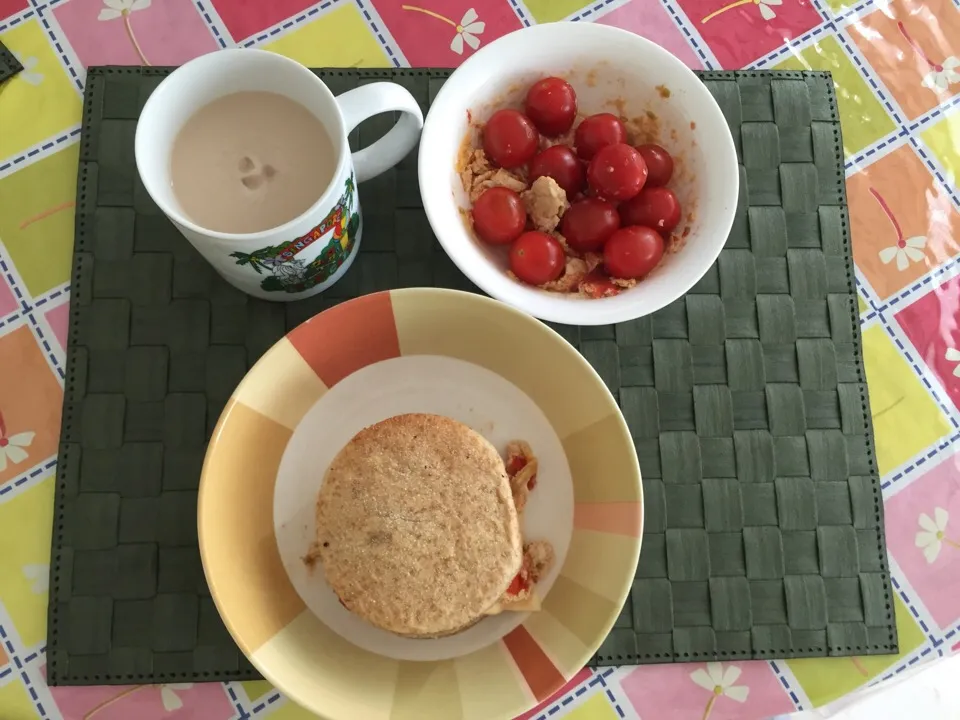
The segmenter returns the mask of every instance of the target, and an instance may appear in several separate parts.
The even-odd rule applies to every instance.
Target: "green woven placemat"
[[[591,361],[617,396],[637,442],[646,495],[646,530],[635,589],[595,664],[887,653],[897,648],[854,294],[836,107],[829,76],[813,73],[701,73],[732,125],[741,159],[741,203],[726,251],[691,293],[652,317],[607,328],[556,327]],[[435,242],[421,206],[414,153],[393,170],[361,186],[365,228],[360,254],[351,271],[325,295],[289,305],[252,300],[223,282],[154,206],[137,177],[132,149],[137,116],[168,68],[90,68],[84,107],[68,358],[51,567],[48,674],[53,685],[241,679],[256,676],[221,624],[202,575],[197,547],[195,500],[204,447],[223,405],[249,366],[287,330],[343,299],[390,288],[433,285],[476,291]],[[336,94],[366,82],[390,79],[407,86],[425,110],[450,71],[433,70],[318,71]],[[365,123],[350,139],[354,149],[378,138],[393,121],[381,116]]]
[[[20,72],[23,68],[21,64],[7,47],[0,41],[0,83]]]

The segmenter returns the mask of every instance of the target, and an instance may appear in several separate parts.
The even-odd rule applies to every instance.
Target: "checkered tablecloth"
[[[955,454],[960,444],[960,204],[956,176],[960,163],[960,11],[957,0],[603,0],[328,0],[312,5],[304,0],[0,0],[0,37],[25,68],[0,88],[0,719],[50,718],[113,720],[269,718],[311,718],[264,682],[124,687],[48,688],[45,682],[45,621],[54,478],[63,384],[76,175],[85,66],[108,64],[178,65],[199,54],[236,45],[269,49],[313,66],[456,66],[477,47],[521,26],[564,19],[616,25],[647,36],[697,68],[830,69],[836,81],[844,133],[848,193],[867,370],[884,496],[901,652],[900,656],[655,666],[582,671],[555,697],[523,718],[702,720],[754,720],[818,706],[960,648],[960,472]]]

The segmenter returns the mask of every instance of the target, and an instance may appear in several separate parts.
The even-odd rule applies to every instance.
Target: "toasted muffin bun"
[[[469,427],[446,417],[426,414],[407,414],[390,418],[361,431],[343,448],[330,465],[317,501],[317,550],[328,582],[346,607],[375,626],[405,637],[436,637],[456,633],[475,623],[503,594],[522,565],[522,547],[519,522],[503,460],[492,445]]]

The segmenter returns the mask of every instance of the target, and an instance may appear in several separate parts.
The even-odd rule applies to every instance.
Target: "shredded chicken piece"
[[[552,236],[560,243],[564,251],[566,257],[580,257],[580,255],[570,247],[565,237],[555,230],[549,233]]]
[[[462,154],[459,173],[464,190],[468,193],[471,203],[475,202],[483,192],[491,187],[499,186],[506,187],[518,193],[523,192],[527,187],[526,182],[515,174],[502,168],[495,168],[486,156],[485,152],[481,149],[472,149]]]
[[[538,583],[549,570],[553,564],[555,557],[552,545],[546,541],[539,540],[530,542],[524,546],[524,556],[523,569],[527,574],[527,580],[532,584]]]
[[[565,145],[570,148],[574,147],[575,130],[582,120],[582,117],[578,116],[574,123],[568,131],[562,135],[557,137],[548,137],[541,134],[539,142],[539,148],[541,151],[547,148],[557,145]]]
[[[573,257],[568,257],[563,274],[557,280],[543,284],[541,288],[546,290],[569,293],[576,292],[584,278],[602,262],[602,256],[596,253],[586,253],[583,258]]]
[[[498,614],[505,610],[518,610],[525,611],[538,610],[540,606],[534,587],[551,568],[555,560],[554,548],[548,541],[538,540],[524,544],[522,564],[517,575],[498,603],[489,610],[487,614]],[[510,480],[518,512],[522,512],[529,494],[534,489],[537,480],[538,462],[530,445],[523,440],[513,440],[508,443],[506,450],[505,468]]]
[[[545,232],[553,231],[559,224],[562,216],[569,205],[566,197],[566,193],[557,183],[554,179],[548,176],[541,176],[534,181],[530,188],[521,195],[532,223],[539,230]]]
[[[491,187],[499,186],[508,188],[518,193],[522,193],[527,186],[524,180],[507,170],[500,168],[493,172],[490,176],[481,180],[476,189],[479,189],[478,196],[485,190]]]
[[[512,491],[517,512],[522,513],[525,507],[529,493],[535,484],[538,470],[538,461],[529,444],[524,441],[515,440],[508,443],[507,452],[506,468],[510,478]]]

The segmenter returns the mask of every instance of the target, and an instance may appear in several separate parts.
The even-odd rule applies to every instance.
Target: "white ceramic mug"
[[[164,79],[146,102],[138,123],[135,141],[136,165],[146,190],[165,215],[227,281],[250,295],[270,300],[293,301],[319,293],[337,281],[347,271],[356,254],[361,234],[361,218],[356,184],[394,167],[416,144],[423,122],[421,110],[412,95],[398,84],[382,82],[362,86],[335,97],[318,77],[296,61],[263,50],[229,49],[205,55],[188,62]],[[219,232],[201,227],[186,216],[172,191],[170,157],[175,138],[186,121],[203,106],[220,97],[242,91],[267,91],[282,94],[304,106],[323,123],[336,149],[338,158],[333,180],[307,211],[278,227],[260,232],[239,234]],[[384,137],[361,151],[350,154],[347,136],[360,122],[378,113],[400,110],[400,120]]]

